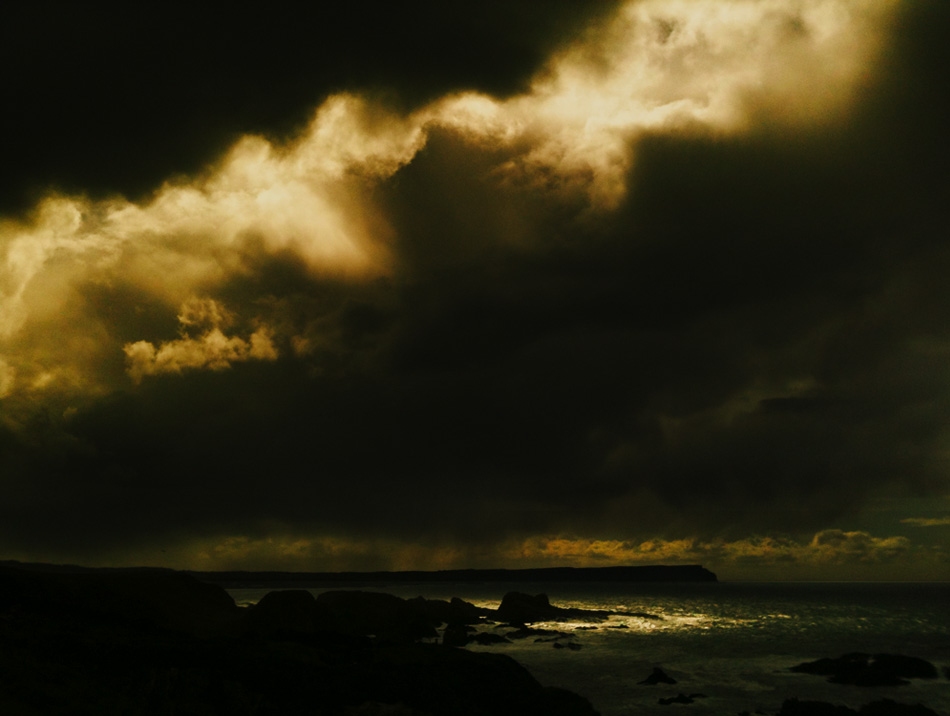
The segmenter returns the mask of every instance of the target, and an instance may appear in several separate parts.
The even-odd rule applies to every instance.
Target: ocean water
[[[855,707],[884,698],[904,703],[920,703],[945,716],[950,716],[950,680],[944,670],[950,669],[950,583],[723,583],[669,584],[394,584],[360,588],[406,597],[449,598],[457,596],[480,606],[496,608],[507,591],[547,594],[554,606],[656,614],[660,620],[620,614],[598,624],[581,622],[535,624],[569,633],[578,650],[561,648],[529,638],[506,644],[467,648],[508,654],[525,666],[542,684],[564,687],[586,696],[603,716],[682,713],[692,715],[753,713],[776,714],[785,698],[815,699]],[[937,680],[913,680],[906,686],[864,687],[830,684],[821,676],[793,673],[790,666],[824,657],[836,657],[850,652],[895,653],[927,659],[942,673]],[[651,686],[637,684],[659,666],[679,683]],[[240,605],[254,603],[269,589],[231,589],[231,594]],[[704,694],[691,704],[660,705],[658,700],[679,695]],[[480,630],[505,632],[487,624]]]

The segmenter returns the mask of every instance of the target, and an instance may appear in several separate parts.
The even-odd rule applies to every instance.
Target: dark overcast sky
[[[728,578],[950,578],[950,216],[947,3],[844,0],[548,2],[267,4],[251,11],[216,5],[21,3],[0,10],[0,446],[0,558],[203,568],[367,569],[701,562]]]

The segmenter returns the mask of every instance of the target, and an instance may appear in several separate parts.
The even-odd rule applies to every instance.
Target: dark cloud
[[[276,530],[368,540],[484,544],[539,535],[575,534],[627,540],[782,533],[805,537],[857,516],[872,496],[942,494],[948,486],[940,445],[950,387],[944,375],[949,354],[946,144],[942,137],[948,105],[937,80],[947,50],[931,28],[948,12],[939,2],[901,9],[883,65],[866,78],[852,115],[816,128],[764,121],[737,135],[697,128],[657,129],[631,141],[634,160],[625,177],[629,192],[611,212],[591,212],[587,198],[554,170],[542,185],[497,171],[525,156],[522,145],[487,146],[450,127],[435,128],[408,164],[369,189],[372,207],[386,217],[394,269],[386,275],[319,275],[293,251],[256,253],[251,241],[241,267],[206,292],[236,316],[224,333],[246,340],[262,324],[273,331],[277,359],[235,361],[224,370],[188,370],[123,381],[122,345],[192,339],[167,301],[122,280],[80,282],[81,313],[107,326],[112,365],[106,393],[56,407],[0,432],[0,470],[7,477],[0,513],[1,541],[22,553],[102,555],[119,543],[139,544],[222,535],[264,536]],[[392,87],[415,103],[453,88],[476,87],[503,94],[520,90],[545,51],[582,17],[564,3],[518,44],[529,15],[496,7],[444,19],[433,6],[421,25],[382,13],[367,28],[345,13],[327,24],[361,36],[376,60],[355,61],[323,81]],[[263,18],[268,50],[285,27],[303,64],[302,21]],[[497,54],[483,55],[490,13],[508,13]],[[204,61],[234,41],[210,35],[211,18],[199,15]],[[365,57],[338,38],[329,48],[309,43],[318,57]],[[856,544],[879,545],[868,533],[836,531]],[[429,69],[432,48],[446,50],[447,63]],[[374,74],[379,56],[395,58],[383,74]],[[227,18],[223,28],[244,27],[252,18]],[[407,32],[384,33],[384,20]],[[425,52],[412,41],[434,37]],[[470,28],[457,37],[444,25]]]
[[[8,4],[0,13],[0,81],[5,109],[0,132],[0,152],[3,156],[0,211],[24,211],[51,186],[73,193],[145,195],[170,176],[195,173],[219,156],[240,135],[252,132],[286,137],[305,125],[315,104],[333,91],[364,89],[385,94],[390,101],[412,107],[453,89],[476,89],[503,95],[520,91],[551,50],[573,34],[579,25],[610,12],[614,2],[590,3],[551,0],[540,13],[532,4],[495,1],[448,4],[436,1],[335,3],[271,3],[267,7],[239,9],[223,3],[184,4],[151,1],[126,6],[100,2],[75,4],[46,1]]]

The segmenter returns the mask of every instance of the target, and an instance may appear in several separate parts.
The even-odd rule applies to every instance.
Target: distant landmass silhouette
[[[285,583],[301,586],[306,584],[421,583],[429,582],[506,583],[524,582],[529,583],[552,582],[576,583],[609,582],[718,582],[716,574],[700,565],[656,565],[634,566],[531,568],[525,569],[462,569],[427,571],[384,571],[304,572],[272,571],[207,571],[177,570],[153,567],[90,567],[71,565],[20,562],[16,560],[0,560],[0,566],[32,571],[72,573],[97,572],[113,573],[124,572],[184,572],[200,580],[224,586],[259,583],[269,585]]]
[[[565,567],[520,569],[461,569],[430,571],[317,572],[239,571],[209,572],[191,572],[200,580],[226,586],[261,584],[292,584],[298,586],[309,584],[372,584],[441,582],[494,583],[529,583],[552,582],[582,583],[603,582],[618,583],[647,582],[718,582],[716,575],[700,565],[649,565],[645,566],[618,566],[587,568]]]

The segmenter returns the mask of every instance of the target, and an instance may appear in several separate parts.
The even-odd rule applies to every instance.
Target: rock
[[[374,701],[366,701],[359,705],[348,707],[343,716],[429,716],[429,715],[400,703],[396,704],[387,704]]]
[[[516,630],[508,632],[504,635],[510,639],[523,639],[531,636],[546,637],[551,637],[562,638],[568,636],[567,633],[555,630],[534,628],[524,626]],[[540,642],[540,639],[535,640]]]
[[[906,678],[937,678],[936,668],[927,661],[914,657],[890,654],[882,654],[870,655],[862,653],[850,653],[837,658],[825,658],[792,666],[791,671],[829,676],[828,681],[832,683],[866,686],[887,686],[907,684]]]
[[[650,686],[658,684],[675,684],[678,682],[668,675],[661,669],[658,667],[654,667],[650,675],[638,683],[640,685],[648,685]]]
[[[657,699],[660,705],[668,705],[676,703],[681,704],[692,704],[697,698],[706,698],[705,694],[697,693],[688,695],[681,693],[674,697],[664,698]]]
[[[475,643],[481,645],[490,645],[502,643],[512,643],[510,640],[503,636],[486,632],[478,632],[471,636],[469,643]]]
[[[65,610],[86,618],[137,623],[155,628],[203,634],[219,633],[229,628],[241,614],[233,600],[223,588],[201,582],[185,573],[157,569],[125,570],[86,570],[50,572],[29,571],[0,567],[0,610],[17,606],[29,610]]]
[[[250,713],[385,716],[597,716],[587,699],[567,691],[542,687],[521,665],[504,655],[322,631],[332,621],[359,634],[368,628],[384,632],[383,616],[392,615],[401,631],[419,615],[403,600],[387,595],[338,595],[315,600],[303,589],[271,593],[253,609],[241,610],[220,598],[221,590],[170,574],[141,580],[136,576],[91,574],[78,581],[70,574],[8,574],[0,569],[0,708],[4,714],[203,714],[219,716]],[[171,628],[244,613],[243,623],[230,634]],[[171,598],[173,606],[158,604],[142,588]],[[254,611],[261,630],[244,630]]]
[[[462,647],[470,643],[471,639],[470,634],[474,629],[464,624],[448,624],[443,632],[442,640],[442,644],[446,646],[458,647]]]
[[[582,645],[575,642],[569,642],[563,643],[556,640],[552,645],[554,649],[567,649],[573,651],[579,651],[582,647]]]
[[[546,594],[531,595],[518,592],[509,592],[504,596],[499,608],[494,612],[496,620],[508,622],[513,625],[524,625],[537,622],[548,621],[578,621],[601,622],[613,615],[622,615],[653,619],[661,619],[657,615],[635,612],[619,612],[563,608],[551,605]]]
[[[426,599],[420,596],[406,601],[413,611],[426,621],[436,626],[443,623],[474,624],[482,622],[487,615],[494,614],[492,610],[481,608],[461,599],[454,597],[449,601],[430,599]]]
[[[500,605],[496,611],[497,617],[501,620],[516,624],[525,624],[536,622],[545,621],[556,616],[558,610],[551,606],[547,595],[543,594],[532,595],[516,592],[509,592],[504,596]]]
[[[797,699],[789,699],[784,702],[778,716],[938,716],[935,712],[919,704],[910,705],[898,703],[888,699],[884,699],[866,704],[856,711],[846,706],[817,701],[801,701]]]
[[[466,714],[490,716],[550,716],[554,714],[565,716],[597,716],[587,699],[563,690],[541,687],[529,672],[506,655],[422,644],[397,647],[387,647],[377,651],[377,658],[381,663],[373,665],[367,676],[382,685],[375,699],[386,702],[401,702],[434,716]]]
[[[307,590],[282,590],[269,592],[255,605],[248,610],[245,620],[246,631],[258,634],[270,636],[297,634],[311,634],[324,625],[319,613],[314,596]]]
[[[316,600],[323,628],[348,634],[372,636],[381,641],[403,643],[437,636],[435,626],[425,614],[418,611],[406,600],[386,593],[342,590],[321,593]]]
[[[883,699],[878,701],[872,702],[862,707],[859,711],[860,716],[938,716],[934,711],[920,704],[913,704],[913,705],[897,703],[889,699]]]
[[[901,677],[910,678],[932,679],[938,677],[938,673],[934,665],[920,658],[896,654],[876,654],[871,657],[870,663],[871,667],[892,672]]]
[[[779,716],[857,716],[857,712],[847,707],[826,702],[801,700],[794,698],[785,700],[778,715]]]

